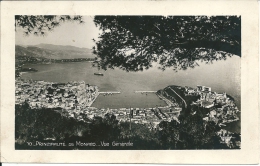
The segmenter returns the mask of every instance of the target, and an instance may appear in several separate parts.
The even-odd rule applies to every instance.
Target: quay
[[[120,94],[122,92],[118,91],[111,91],[107,92],[99,92],[99,94]]]
[[[92,98],[92,101],[87,104],[87,107],[91,107],[91,106],[95,101],[100,94],[107,95],[108,95],[112,94],[110,95],[115,94],[119,94],[122,92],[118,91],[112,91],[108,92],[98,92],[95,96],[93,100]]]
[[[135,91],[135,93],[156,93],[158,91]]]

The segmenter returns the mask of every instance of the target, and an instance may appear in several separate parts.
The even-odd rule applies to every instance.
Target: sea
[[[128,72],[118,69],[99,70],[95,67],[93,67],[91,62],[54,63],[52,64],[30,64],[23,66],[38,69],[38,72],[23,73],[22,78],[24,79],[41,80],[55,82],[83,81],[91,85],[95,85],[99,87],[99,91],[106,92],[115,91],[119,91],[121,94],[105,95],[99,95],[92,106],[99,108],[149,108],[159,106],[164,106],[167,104],[158,98],[154,93],[135,93],[135,91],[156,91],[170,85],[188,86],[194,88],[198,85],[204,85],[212,88],[212,91],[221,92],[219,93],[225,92],[233,97],[240,111],[241,108],[241,75],[240,77],[241,58],[237,56],[233,56],[224,60],[214,61],[211,63],[207,63],[198,61],[199,66],[182,70],[175,71],[171,68],[168,68],[164,71],[158,68],[160,65],[156,63],[153,63],[151,68],[144,71],[132,72]],[[229,124],[225,128],[232,132],[240,132],[241,124],[240,120]],[[103,76],[94,75],[94,73],[102,73]]]

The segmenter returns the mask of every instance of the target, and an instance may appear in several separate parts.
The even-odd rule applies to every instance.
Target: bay
[[[106,96],[99,96],[93,104],[93,106],[100,108],[114,108],[137,107],[142,108],[149,107],[162,106],[166,104],[154,94],[147,94],[135,93],[135,91],[156,91],[164,88],[169,85],[189,86],[194,88],[198,85],[202,85],[211,87],[213,91],[220,92],[225,92],[234,98],[239,109],[240,109],[241,98],[240,59],[238,56],[234,56],[225,60],[215,61],[211,64],[207,64],[204,62],[198,62],[199,66],[192,69],[181,70],[176,72],[169,68],[163,71],[158,69],[159,65],[154,63],[152,68],[141,72],[128,72],[117,69],[99,70],[92,66],[91,62],[60,63],[52,64],[33,64],[23,66],[25,67],[31,67],[37,69],[39,72],[31,73],[25,73],[21,76],[24,79],[41,80],[55,82],[84,81],[89,84],[98,86],[100,91],[119,91],[122,93]],[[226,127],[235,132],[240,131],[240,120],[227,125],[229,126]],[[98,76],[93,74],[97,72],[104,73],[104,76]]]

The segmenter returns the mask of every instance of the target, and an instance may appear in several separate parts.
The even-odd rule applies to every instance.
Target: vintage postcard
[[[151,1],[113,2],[68,2],[2,2],[1,55],[1,162],[77,163],[159,163],[192,164],[257,164],[259,151],[258,134],[258,29],[257,1],[221,2],[203,1],[199,3],[194,1],[178,2]]]

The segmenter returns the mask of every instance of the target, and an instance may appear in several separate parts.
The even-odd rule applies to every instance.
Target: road
[[[168,88],[173,91],[176,95],[182,99],[185,105],[185,108],[187,108],[187,104],[185,100],[174,90],[170,87]]]

